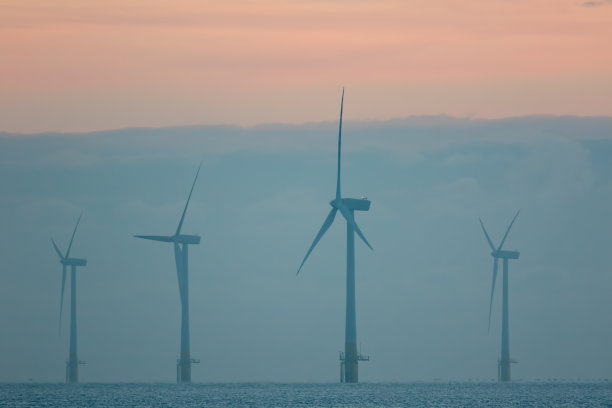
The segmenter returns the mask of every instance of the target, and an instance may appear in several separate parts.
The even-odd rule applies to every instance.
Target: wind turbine
[[[501,357],[498,362],[498,381],[505,382],[511,380],[510,371],[511,363],[516,362],[510,359],[509,344],[508,302],[508,259],[519,259],[519,251],[510,251],[502,250],[503,245],[513,224],[521,211],[519,210],[511,221],[499,246],[495,248],[487,232],[481,219],[479,219],[483,232],[492,251],[491,254],[494,258],[493,265],[493,273],[490,300],[488,327],[490,327],[492,304],[498,268],[498,260],[503,258],[503,299],[502,322]]]
[[[341,138],[343,105],[344,89],[343,89],[340,115],[338,145],[338,162],[336,196],[330,203],[332,208],[306,254],[297,271],[298,275],[302,267],[318,242],[329,228],[333,222],[337,212],[340,211],[347,223],[347,268],[346,301],[345,346],[344,361],[345,383],[358,383],[358,359],[366,360],[357,352],[356,331],[355,288],[355,270],[354,237],[355,231],[369,248],[373,249],[357,225],[354,218],[354,211],[368,211],[371,203],[368,199],[341,198],[340,172],[341,156]]]
[[[78,360],[77,353],[77,338],[76,315],[76,270],[77,266],[86,266],[88,260],[79,258],[70,258],[70,253],[76,231],[82,215],[82,212],[78,218],[67,250],[65,255],[62,254],[54,240],[51,239],[54,248],[60,258],[60,262],[62,265],[62,280],[60,304],[60,309],[59,324],[61,329],[61,323],[67,266],[71,266],[71,309],[70,332],[70,339],[69,358],[66,365],[66,382],[74,383],[78,383],[78,365],[84,363]]]
[[[171,236],[143,235],[136,235],[133,237],[163,242],[172,243],[174,247],[174,251],[181,303],[181,333],[180,356],[177,362],[177,382],[187,383],[191,382],[191,363],[199,363],[199,360],[191,358],[190,353],[189,307],[188,296],[188,244],[200,244],[200,236],[181,234],[181,230],[187,209],[201,166],[199,166],[175,234]]]

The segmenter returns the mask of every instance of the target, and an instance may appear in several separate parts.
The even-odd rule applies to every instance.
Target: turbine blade
[[[179,235],[184,219],[190,199],[195,185],[201,168],[201,162],[196,173],[196,175],[191,188],[186,204],[176,231],[175,235]]]
[[[487,232],[481,219],[479,217],[479,221],[482,229],[489,244],[493,252],[495,249],[494,245],[491,240]]]
[[[343,87],[341,103],[341,108],[339,126],[338,150],[338,161],[337,180],[336,199],[340,199],[341,195],[340,171],[341,161],[341,135],[342,125],[343,103],[344,93],[344,89]]]
[[[163,242],[173,242],[173,237],[171,236],[165,236],[147,235],[134,235],[134,237],[139,238]]]
[[[62,265],[62,278],[61,293],[60,302],[59,323],[59,327],[58,329],[61,333],[62,310],[63,312],[63,302],[65,286],[66,276],[66,265]]]
[[[73,232],[70,243],[67,250],[65,258],[68,258],[74,238],[75,234],[79,224],[82,215],[82,211],[77,220],[77,222],[73,231]]]
[[[492,304],[494,293],[495,284],[498,270],[498,258],[494,258],[493,273],[491,290],[490,299],[489,317],[488,322],[488,334],[490,330],[490,324],[492,308]]]
[[[182,280],[183,274],[183,269],[182,252],[179,245],[176,241],[174,244],[174,251],[177,273],[179,289],[179,292],[181,300],[181,305],[183,301],[183,278]]]
[[[507,229],[505,234],[499,246],[498,251],[501,250],[501,249],[512,226],[518,216],[520,212],[520,210],[518,210],[512,221]]]
[[[55,250],[60,258],[60,259],[64,259],[64,257],[56,244],[53,239],[52,237],[51,240]]]
[[[339,208],[342,214],[346,220],[352,227],[357,233],[358,235],[368,247],[372,250],[373,250],[373,248],[369,243],[365,237],[356,223],[353,214],[346,207],[342,206],[339,207]]]
[[[297,275],[300,271],[305,262],[314,248],[321,238],[329,228],[333,222],[338,208],[333,207],[328,215],[319,231],[309,249],[300,265],[296,274]]]

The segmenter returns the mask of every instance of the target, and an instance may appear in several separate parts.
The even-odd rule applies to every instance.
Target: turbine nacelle
[[[87,262],[87,260],[86,259],[76,258],[64,258],[60,260],[61,265],[72,266],[86,266]]]
[[[494,258],[507,259],[518,259],[519,257],[519,252],[517,251],[500,250],[498,251],[491,252],[491,254]]]
[[[180,234],[182,235],[175,236],[174,242],[185,244],[200,244],[201,237],[197,235],[190,235]]]
[[[335,208],[340,208],[340,206],[344,206],[350,210],[357,211],[368,211],[371,203],[370,200],[364,198],[360,199],[348,198],[343,198],[339,199],[335,199],[330,201],[330,205]]]

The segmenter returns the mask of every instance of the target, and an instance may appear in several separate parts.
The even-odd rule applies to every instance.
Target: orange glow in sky
[[[30,132],[51,130],[80,131],[137,126],[161,126],[220,123],[248,125],[266,122],[298,122],[336,119],[341,86],[347,86],[346,119],[376,119],[425,114],[474,115],[481,118],[537,114],[612,115],[612,1],[521,0],[413,1],[320,0],[258,1],[75,1],[0,1],[0,131]]]

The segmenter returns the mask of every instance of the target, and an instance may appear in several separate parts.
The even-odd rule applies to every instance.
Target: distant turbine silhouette
[[[299,267],[297,272],[298,274],[314,248],[333,222],[338,210],[347,221],[347,272],[346,305],[345,342],[344,365],[345,374],[344,378],[347,383],[358,383],[358,361],[360,357],[357,351],[356,332],[355,289],[355,270],[354,237],[355,231],[369,248],[373,249],[357,225],[354,218],[354,211],[369,211],[370,201],[366,199],[341,198],[340,172],[341,166],[341,138],[343,105],[344,89],[343,89],[340,115],[338,145],[338,162],[336,196],[330,203],[332,208]]]
[[[173,243],[181,303],[181,333],[180,356],[177,362],[177,382],[187,383],[191,382],[191,364],[200,362],[196,359],[192,359],[190,355],[189,305],[188,298],[188,244],[200,244],[200,236],[181,234],[181,230],[190,199],[201,167],[200,163],[175,234],[170,236],[135,235],[134,237],[163,242]]]
[[[66,367],[66,382],[78,383],[78,365],[83,363],[78,360],[77,353],[77,337],[76,314],[76,270],[77,266],[86,266],[88,260],[77,258],[71,258],[69,257],[75,234],[81,218],[82,212],[78,218],[67,250],[65,255],[62,254],[54,240],[51,239],[54,248],[60,259],[62,266],[62,281],[60,303],[59,325],[61,330],[61,322],[63,307],[63,303],[67,266],[71,266],[71,309],[70,332],[70,339],[69,358]]]
[[[503,258],[503,299],[502,324],[501,357],[498,362],[498,381],[506,382],[511,380],[510,371],[510,364],[516,361],[510,360],[509,343],[508,303],[508,259],[519,259],[519,251],[507,251],[501,250],[511,228],[520,212],[519,209],[508,227],[502,240],[497,249],[494,246],[484,226],[483,222],[479,219],[482,230],[492,251],[491,254],[494,258],[493,265],[493,273],[490,300],[488,326],[490,331],[490,324],[493,298],[498,268],[498,260]]]

